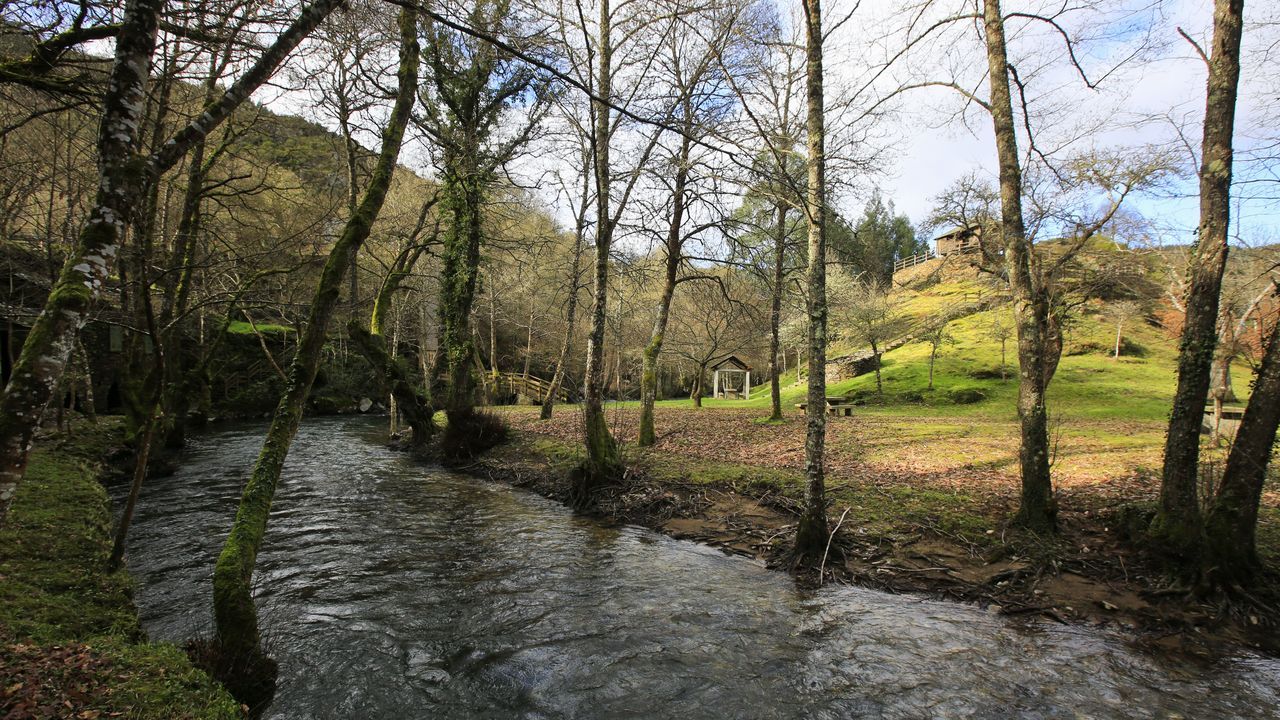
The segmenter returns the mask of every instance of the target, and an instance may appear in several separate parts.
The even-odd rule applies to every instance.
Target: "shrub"
[[[971,370],[967,374],[970,378],[981,380],[997,380],[1008,377],[1013,374],[1013,369],[1006,369],[1002,372],[1001,368],[997,367],[991,368],[979,368]]]
[[[950,392],[949,397],[953,403],[962,405],[980,402],[986,398],[985,394],[980,390],[973,388],[958,388]]]
[[[452,462],[470,459],[504,442],[508,436],[508,427],[502,419],[491,413],[480,411],[472,411],[464,414],[450,414],[440,440],[440,454],[444,460]]]

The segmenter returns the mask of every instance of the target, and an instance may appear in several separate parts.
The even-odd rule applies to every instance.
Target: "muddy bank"
[[[778,481],[752,482],[725,472],[727,480],[700,478],[702,466],[669,453],[628,451],[626,476],[601,496],[595,514],[608,521],[644,526],[676,538],[699,541],[777,569],[792,571],[803,585],[842,583],[977,604],[993,614],[1068,624],[1118,626],[1132,633],[1135,642],[1162,651],[1217,657],[1244,647],[1273,656],[1280,654],[1275,613],[1266,613],[1267,602],[1259,598],[1274,596],[1274,581],[1248,604],[1203,601],[1173,586],[1125,539],[1125,515],[1096,508],[1064,521],[1060,536],[1049,542],[996,526],[974,538],[913,518],[892,526],[864,521],[862,506],[835,502],[829,520],[839,525],[823,568],[794,571],[786,561],[800,506],[799,495]],[[459,469],[477,476],[525,488],[562,502],[567,500],[567,474],[578,460],[575,446],[527,432],[515,432],[510,442]],[[971,507],[976,516],[989,515],[992,523],[1003,522],[1004,507]],[[849,495],[857,484],[845,478],[829,478]],[[754,469],[738,466],[745,477]]]

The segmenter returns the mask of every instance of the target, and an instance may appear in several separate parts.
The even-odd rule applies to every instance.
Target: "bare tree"
[[[867,345],[871,350],[878,395],[883,395],[881,368],[883,346],[907,332],[907,318],[895,306],[887,288],[876,279],[852,278],[840,271],[831,274],[839,279],[831,284],[831,297],[832,313],[840,321],[839,326],[847,328],[851,339]]]
[[[734,99],[725,82],[723,57],[736,54],[726,48],[740,32],[737,26],[739,9],[733,6],[684,7],[679,2],[672,10],[680,14],[681,31],[665,37],[663,48],[667,61],[664,65],[674,92],[675,122],[678,132],[675,149],[667,156],[663,171],[671,174],[666,233],[662,243],[663,268],[661,289],[650,338],[642,353],[641,398],[638,445],[652,446],[656,439],[654,424],[658,358],[661,353],[673,297],[679,284],[687,281],[708,279],[703,273],[686,270],[686,245],[701,232],[717,225],[715,217],[708,223],[691,222],[695,202],[708,192],[697,187],[714,171],[695,155],[695,141],[708,137],[716,125],[725,120]]]

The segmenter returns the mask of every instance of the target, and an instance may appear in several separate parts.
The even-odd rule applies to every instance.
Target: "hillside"
[[[946,326],[952,341],[940,346],[931,390],[928,386],[930,343],[910,339],[882,355],[883,395],[877,395],[874,373],[841,378],[844,359],[866,352],[854,343],[838,343],[830,354],[828,394],[849,396],[860,405],[853,420],[836,419],[829,424],[828,446],[838,465],[842,460],[890,472],[910,467],[912,472],[970,475],[977,471],[1012,481],[1017,471],[1017,357],[1011,305],[998,286],[968,266],[931,261],[897,277],[890,303],[910,318],[905,335],[940,314],[952,318]],[[1152,316],[1128,321],[1123,329],[1121,358],[1112,357],[1117,326],[1107,315],[1109,304],[1095,301],[1081,309],[1067,328],[1064,353],[1048,392],[1057,479],[1067,485],[1114,481],[1159,466],[1166,420],[1175,386],[1176,343]],[[784,378],[782,397],[789,424],[801,431],[796,405],[805,401],[806,383],[792,370]],[[707,400],[708,407],[754,411],[757,417],[766,414],[769,403],[767,385],[757,385],[750,400]],[[781,461],[776,444],[740,450],[742,461],[772,465]],[[1008,330],[1002,378],[1001,344],[992,329],[998,322]],[[1248,368],[1237,367],[1236,393],[1248,393]],[[666,405],[681,406],[688,400],[669,400]],[[798,461],[799,455],[789,451],[785,457]]]
[[[889,303],[909,318],[906,342],[886,352],[882,359],[884,398],[874,398],[875,380],[871,373],[836,380],[828,385],[830,394],[858,396],[886,411],[911,413],[922,404],[930,406],[930,412],[975,414],[1012,418],[1017,389],[1016,337],[1008,295],[998,284],[965,265],[934,260],[897,274]],[[1150,316],[1128,320],[1122,330],[1121,357],[1113,358],[1117,323],[1107,316],[1109,304],[1095,300],[1075,313],[1066,330],[1063,357],[1050,388],[1050,399],[1059,412],[1082,418],[1117,418],[1162,420],[1167,413],[1174,386],[1177,342]],[[929,343],[909,338],[913,330],[940,317],[951,318],[945,329],[952,338],[938,350],[933,389],[928,388]],[[839,343],[833,347],[828,375],[839,377],[840,359],[866,350],[854,344]],[[799,401],[805,387],[794,382],[786,391],[789,400]],[[1007,335],[1002,370],[1002,351],[998,327]],[[767,397],[756,397],[750,401],[767,403]]]

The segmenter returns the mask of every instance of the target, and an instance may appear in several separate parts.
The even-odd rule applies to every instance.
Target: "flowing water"
[[[693,543],[672,540],[642,529],[603,527],[536,495],[419,464],[380,446],[381,427],[362,419],[328,419],[305,422],[291,453],[258,566],[258,600],[270,652],[280,661],[280,681],[270,718],[1280,718],[1280,662],[1253,657],[1207,664],[1156,658],[1127,646],[1123,638],[1090,629],[1016,625],[973,607],[844,587],[801,594],[787,576]],[[262,427],[245,425],[196,437],[179,473],[145,488],[128,548],[144,625],[154,639],[177,641],[211,630],[210,579],[214,559],[234,512],[238,491],[261,445]]]

